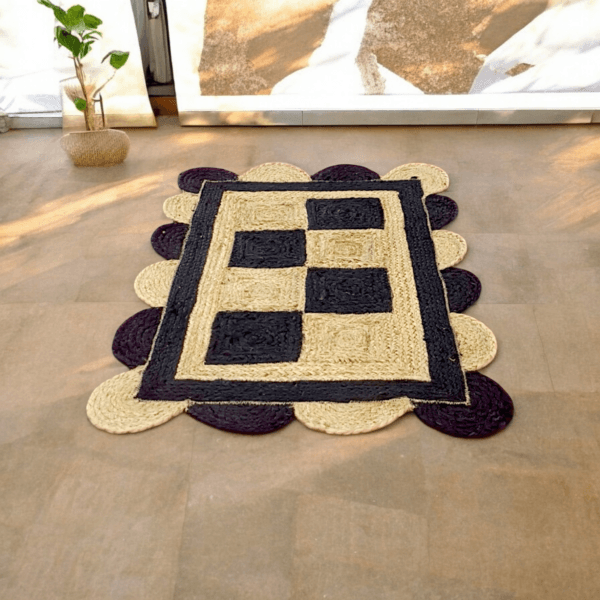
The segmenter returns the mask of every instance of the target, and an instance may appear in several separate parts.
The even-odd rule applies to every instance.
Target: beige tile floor
[[[132,150],[124,165],[106,169],[73,168],[59,147],[60,130],[22,130],[0,135],[0,504],[0,598],[11,600],[522,600],[590,600],[600,594],[600,126],[396,128],[181,129],[174,118],[162,117],[157,130],[129,130]],[[459,203],[461,214],[451,227],[466,238],[471,248],[462,265],[482,278],[483,296],[468,312],[488,324],[500,340],[498,358],[484,371],[508,390],[516,404],[516,418],[505,432],[486,440],[458,440],[433,431],[411,415],[374,434],[339,438],[310,431],[297,422],[269,436],[248,437],[220,432],[183,415],[156,429],[130,436],[113,436],[94,429],[84,416],[87,397],[97,384],[126,369],[111,356],[111,339],[120,322],[144,307],[133,292],[134,275],[157,258],[148,242],[153,229],[165,221],[160,208],[164,199],[177,191],[177,173],[195,166],[219,166],[238,172],[266,161],[287,161],[312,172],[334,163],[358,163],[383,173],[404,162],[429,162],[444,168],[452,177],[448,194]]]

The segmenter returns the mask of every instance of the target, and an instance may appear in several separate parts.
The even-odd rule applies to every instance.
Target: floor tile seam
[[[501,228],[501,230],[484,230],[481,228],[471,228],[471,226],[465,227],[458,223],[456,227],[454,222],[445,227],[466,238],[468,243],[467,236],[479,236],[484,235],[488,236],[505,235],[526,235],[528,234],[521,231],[514,231],[505,230],[505,228]],[[452,197],[452,194],[447,194],[451,197]],[[461,217],[459,216],[457,220]]]
[[[64,304],[96,304],[100,305],[109,304],[111,305],[116,304],[130,305],[133,307],[139,307],[141,309],[149,308],[147,304],[141,301],[137,297],[131,300],[79,300],[71,301]]]
[[[536,307],[546,305],[537,303],[531,305],[532,307],[537,332],[541,345],[542,352],[546,366],[547,370],[548,377],[552,387],[552,393],[556,394],[558,391],[554,379],[552,375],[552,370],[550,366],[546,349],[546,345],[542,336],[540,324],[537,312]]]
[[[19,306],[24,304],[31,305],[37,305],[42,306],[67,303],[65,302],[39,301],[13,301],[3,302],[0,298],[0,306]]]
[[[594,248],[590,249],[586,247],[594,244],[598,245],[598,239],[588,233],[581,236],[575,234],[553,233],[519,233],[519,242],[521,250],[524,252],[531,266],[536,272],[543,271],[549,274],[559,275],[561,271],[570,269],[571,265],[559,261],[545,262],[540,256],[540,254],[536,255],[531,242],[541,242],[538,247],[542,248],[549,245],[553,246],[557,244],[576,244],[581,246],[586,245],[585,249],[593,253]],[[572,264],[578,271],[598,268],[598,265],[583,263]],[[562,286],[559,286],[563,292]]]
[[[583,312],[583,321],[585,325],[585,332],[587,335],[587,340],[590,345],[594,346],[594,333],[595,331],[590,325],[589,319],[585,310],[579,310],[577,313],[580,317]],[[584,391],[580,389],[572,390],[568,390],[572,393],[598,393],[600,390],[600,383],[597,375],[592,376],[593,389]],[[537,303],[534,307],[534,313],[539,332],[539,322],[535,308],[538,306],[548,306],[557,304],[570,307],[571,308],[579,308],[578,303],[574,302],[563,303],[543,304]],[[552,375],[552,371],[550,370],[550,376],[553,386],[555,392],[562,392],[565,391],[556,389]],[[542,341],[542,347],[546,360],[547,360],[545,345],[540,333],[540,338]],[[597,353],[592,356],[597,356]],[[579,351],[578,356],[581,354]]]
[[[17,301],[13,300],[7,302],[3,302],[0,298],[0,306],[14,306],[25,305],[30,306],[34,305],[43,306],[51,306],[67,304],[75,304],[77,300],[61,300],[53,301],[49,300],[41,302],[37,300],[21,300]]]
[[[113,305],[118,304],[125,305],[129,305],[133,308],[139,307],[139,311],[149,307],[146,304],[136,299],[130,300],[99,300],[95,301],[79,300],[57,301],[42,301],[42,302],[34,300],[30,301],[16,301],[2,302],[0,299],[0,306],[5,307],[17,307],[25,305],[29,307],[33,306],[46,307],[54,307],[58,305],[79,305],[84,304]]]
[[[582,308],[581,312],[584,319],[591,344],[594,345],[594,338],[598,333],[591,323],[591,317],[588,311]],[[594,391],[591,393],[596,393],[600,392],[600,354],[594,354],[597,365],[595,372],[596,374],[594,378]],[[573,303],[573,305],[579,308],[581,304],[587,304],[585,303]]]
[[[169,600],[176,600],[177,586],[180,576],[184,538],[185,527],[188,516],[188,507],[191,485],[191,466],[192,466],[198,432],[198,428],[194,426],[192,436],[192,441],[189,460],[186,474],[187,482],[185,497],[183,517],[181,523],[181,528],[179,538],[179,546],[177,550],[177,558],[175,571],[175,575],[173,580],[172,593]]]
[[[545,349],[534,309],[534,304],[525,303],[481,302],[476,302],[475,309],[471,306],[464,314],[476,313],[473,316],[486,324],[486,317],[478,313],[477,308],[493,307],[497,305],[503,306],[522,307],[522,308],[531,307],[534,314],[535,324],[538,337],[542,351],[545,366],[547,367],[546,375],[552,389],[549,391],[536,391],[525,388],[521,388],[509,387],[511,394],[533,394],[548,393],[555,394],[556,392],[553,380],[550,375],[550,371]],[[499,349],[503,348],[502,338],[499,343]],[[486,374],[487,367],[481,371]],[[502,361],[502,357],[495,359]],[[506,382],[507,386],[511,386],[509,382]],[[540,303],[535,303],[535,305],[540,305]]]
[[[586,327],[591,338],[593,339],[594,335],[599,332],[594,328],[591,323],[591,316],[589,312],[584,309],[588,306],[588,302],[580,301],[571,303],[575,308],[581,309],[584,319],[586,323]]]
[[[536,305],[545,306],[562,304],[566,304],[559,299],[558,300],[545,302],[536,300],[529,302],[516,302],[509,300],[501,300],[493,302],[487,301],[482,302],[481,305],[505,305],[520,306],[532,306]]]

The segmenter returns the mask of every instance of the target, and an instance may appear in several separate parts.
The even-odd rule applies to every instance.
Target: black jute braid
[[[429,217],[431,227],[433,230],[440,229],[453,221],[458,215],[458,206],[453,200],[445,196],[434,194],[427,196],[425,202]]]
[[[263,434],[278,430],[287,425],[295,419],[292,406],[282,405],[265,406],[257,405],[223,405],[193,404],[187,410],[188,414],[201,422],[222,430],[238,433],[249,434]]]
[[[304,265],[306,261],[306,236],[305,229],[297,230],[272,231],[268,230],[262,231],[236,231],[229,267],[257,268],[284,268]]]
[[[181,190],[193,193],[198,193],[202,185],[203,181],[220,181],[237,180],[238,176],[234,173],[225,169],[202,167],[187,170],[179,174],[178,179],[178,185]]]
[[[468,438],[480,438],[489,436],[498,432],[505,428],[513,418],[514,408],[511,398],[501,386],[491,379],[477,372],[466,373],[467,383],[470,395],[471,405],[425,404],[417,404],[414,411],[418,418],[427,425],[439,431],[455,437]]]
[[[189,226],[183,223],[172,223],[159,226],[152,235],[151,240],[151,244],[153,248],[159,255],[168,260],[177,259],[180,257]]]
[[[212,326],[211,338],[205,358],[205,364],[250,364],[288,362],[296,362],[299,358],[302,345],[302,313],[278,311],[266,312],[236,311],[225,311],[217,313]]]
[[[159,308],[150,308],[135,314],[126,320],[118,329],[114,337],[112,346],[113,356],[131,369],[146,363],[151,350],[153,341],[158,329],[163,309]]]
[[[386,268],[340,269],[336,268],[322,268],[308,267],[305,290],[305,313],[369,314],[368,313],[393,312],[392,292]]]
[[[351,164],[338,164],[326,168],[312,175],[312,179],[316,181],[360,181],[375,180],[380,178],[379,174],[365,167]]]
[[[451,267],[440,271],[446,288],[450,312],[462,312],[474,304],[479,299],[481,292],[481,282],[474,274],[466,270],[454,267]]]
[[[341,229],[345,230],[358,229],[384,229],[384,213],[379,198],[343,198],[341,199],[308,199],[306,203],[309,230],[318,230]]]

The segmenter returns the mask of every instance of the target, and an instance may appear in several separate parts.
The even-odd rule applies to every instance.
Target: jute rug
[[[252,169],[241,176],[221,169],[197,168],[179,174],[180,193],[166,200],[163,212],[175,222],[159,227],[152,236],[152,247],[165,259],[144,269],[134,282],[137,295],[151,307],[129,318],[115,333],[113,354],[131,370],[102,383],[91,395],[86,412],[94,426],[112,433],[132,433],[155,427],[184,412],[209,425],[237,433],[265,433],[279,429],[296,418],[309,428],[333,434],[358,434],[383,428],[410,411],[428,426],[457,437],[485,437],[505,428],[513,416],[512,400],[497,383],[477,372],[493,360],[497,347],[494,335],[483,323],[462,313],[478,299],[481,287],[476,275],[455,267],[466,255],[466,241],[458,234],[442,229],[458,215],[456,202],[440,194],[449,186],[446,172],[428,164],[406,164],[381,177],[367,168],[351,165],[335,165],[310,176],[300,168],[273,162]]]

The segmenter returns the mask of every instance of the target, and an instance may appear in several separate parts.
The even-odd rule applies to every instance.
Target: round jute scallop
[[[135,280],[134,285],[135,292],[139,298],[150,306],[155,307],[162,307],[166,306],[170,290],[179,262],[178,260],[170,260],[168,261],[163,261],[150,265],[141,271]]]
[[[326,168],[312,175],[312,179],[316,181],[363,181],[379,179],[379,174],[365,167],[351,164],[338,164]]]
[[[166,216],[177,222],[189,224],[198,203],[199,195],[188,192],[183,192],[165,200],[163,207],[163,211]]]
[[[240,181],[275,182],[304,182],[312,180],[309,174],[298,167],[289,164],[273,162],[275,163],[266,163],[253,168],[238,177]]]
[[[437,194],[445,190],[449,187],[449,178],[447,173],[439,167],[423,163],[410,163],[395,168],[381,178],[383,180],[405,180],[415,177],[420,180],[425,197],[431,194]]]
[[[329,434],[348,435],[370,432],[385,427],[408,412],[413,411],[413,405],[407,397],[384,401],[356,402],[347,403],[317,402],[295,403],[294,410],[296,418],[306,426],[311,429],[324,432]]]
[[[476,302],[480,296],[481,292],[481,282],[474,274],[469,271],[455,267],[450,267],[440,272],[442,276],[446,290],[447,299],[450,312],[458,313],[463,312]]]
[[[202,422],[216,428],[236,433],[255,434],[260,434],[272,432],[282,428],[294,420],[294,409],[289,405],[241,405],[201,404],[191,403],[187,410],[189,415]]]
[[[479,373],[466,373],[466,380],[469,391],[470,405],[461,405],[425,403],[415,405],[414,411],[417,417],[428,426],[454,437],[467,438],[480,438],[492,435],[504,429],[513,418],[514,408],[511,398],[501,386],[491,379]]]
[[[492,362],[497,352],[497,342],[493,333],[488,327],[478,320],[470,316],[460,313],[452,313],[449,315],[451,325],[454,331],[459,353],[461,357],[461,366],[466,371],[476,371],[483,368]]]
[[[151,244],[153,248],[159,255],[168,260],[179,258],[189,229],[189,225],[182,223],[170,223],[158,227],[151,236]]]
[[[112,346],[113,356],[131,369],[146,363],[151,351],[153,342],[159,327],[163,310],[162,308],[148,308],[133,315],[121,324],[114,336]]]
[[[434,230],[431,235],[435,248],[437,267],[441,270],[454,266],[463,260],[467,251],[467,244],[464,238],[457,233],[445,230]]]
[[[227,170],[218,168],[203,167],[199,167],[186,170],[178,175],[178,185],[181,190],[197,194],[200,190],[204,181],[228,181],[237,179],[237,174]]]
[[[92,392],[87,405],[87,416],[91,423],[99,429],[115,434],[133,433],[142,431],[155,427],[164,423],[183,412],[188,407],[188,402],[150,401],[140,401],[135,398],[140,385],[144,367],[137,367],[136,369],[120,374],[102,383]]]
[[[458,205],[449,197],[436,194],[432,194],[426,197],[425,203],[429,218],[431,229],[434,230],[440,229],[453,221],[458,215]]]

